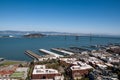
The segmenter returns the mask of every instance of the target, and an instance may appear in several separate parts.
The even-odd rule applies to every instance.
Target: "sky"
[[[10,30],[29,31],[49,31],[64,32],[83,33],[103,34],[107,34],[120,35],[120,0],[0,0],[0,31],[3,30]]]

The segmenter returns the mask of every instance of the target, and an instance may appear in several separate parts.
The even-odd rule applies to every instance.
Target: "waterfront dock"
[[[67,51],[75,54],[77,53],[81,53],[77,50],[75,50],[67,48],[61,48],[61,50]]]
[[[86,47],[68,47],[72,50],[77,51],[80,53],[84,51],[91,51],[91,49]]]
[[[67,51],[64,50],[59,48],[52,48],[51,50],[65,54],[71,55],[75,54],[74,53]]]
[[[60,55],[56,53],[43,49],[39,49],[39,51],[44,53],[47,54],[52,55],[56,57],[63,57],[63,55]]]
[[[24,52],[26,53],[26,54],[31,57],[38,60],[42,57],[29,50],[28,50]]]

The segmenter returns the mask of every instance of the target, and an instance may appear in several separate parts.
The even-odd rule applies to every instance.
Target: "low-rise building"
[[[84,62],[79,61],[75,58],[60,58],[61,65],[62,64],[67,64],[68,65],[66,69],[67,76],[68,74],[72,80],[80,79],[86,75],[87,75],[91,70],[92,69],[94,68]]]
[[[51,69],[47,69],[45,65],[35,65],[32,73],[31,78],[32,80],[36,80],[39,79],[40,80],[45,79],[50,80],[48,79],[53,80],[63,80],[63,76],[61,76],[61,74],[57,71],[59,70]]]
[[[110,46],[112,47],[108,47],[107,50],[109,52],[111,52],[115,54],[120,54],[120,46]]]
[[[53,59],[57,59],[58,58],[52,55],[45,55],[43,56],[40,58],[39,57],[39,61],[44,61]]]
[[[75,63],[77,59],[75,58],[59,58],[60,62],[60,64],[64,65],[66,67],[73,65],[74,65],[74,61]]]
[[[71,66],[69,69],[69,74],[71,78],[75,80],[80,79],[89,73],[90,70],[93,69],[90,65],[87,65],[87,64],[80,61],[76,63],[79,63],[76,65]]]

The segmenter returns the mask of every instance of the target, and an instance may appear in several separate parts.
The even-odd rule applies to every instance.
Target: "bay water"
[[[77,38],[74,36],[45,36],[47,37],[35,38],[22,38],[24,37],[20,38],[0,38],[0,57],[7,59],[13,60],[17,60],[30,61],[31,59],[30,57],[25,54],[24,54],[26,50],[30,50],[36,53],[36,54],[43,55],[45,54],[39,52],[39,49],[45,49],[50,50],[52,48],[67,48],[71,46],[75,46],[79,47],[83,46],[96,45],[105,45],[109,43],[120,43],[120,38],[116,38],[100,37],[92,37],[92,38],[88,36],[84,37],[82,36]]]

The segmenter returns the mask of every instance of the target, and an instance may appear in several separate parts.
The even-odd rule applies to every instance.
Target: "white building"
[[[56,80],[63,80],[65,78],[62,76],[61,75],[58,71],[59,70],[51,69],[46,69],[46,66],[44,65],[35,65],[33,70],[32,77],[31,75],[32,80],[38,80],[36,79],[43,80],[44,79],[51,80],[55,79]]]

